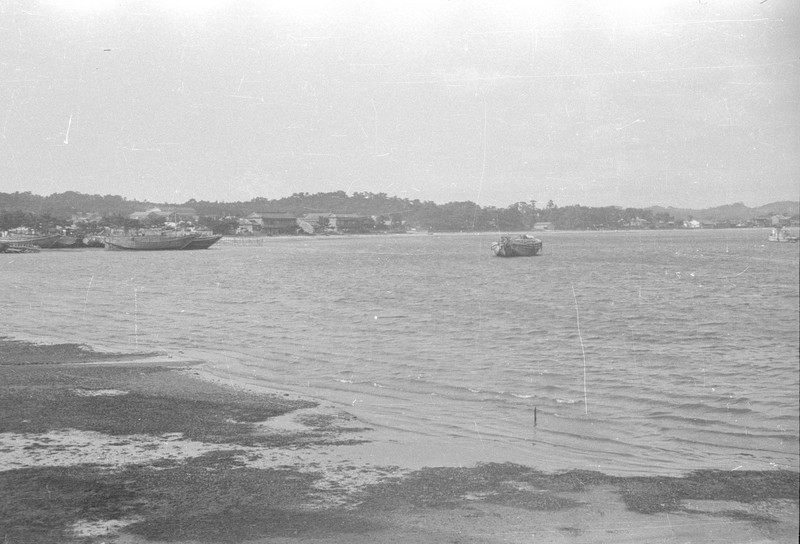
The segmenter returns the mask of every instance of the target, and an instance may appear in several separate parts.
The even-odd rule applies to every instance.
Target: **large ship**
[[[184,249],[191,243],[197,239],[200,235],[194,233],[183,235],[170,235],[163,233],[159,235],[108,236],[104,239],[105,249],[114,250],[179,250]]]

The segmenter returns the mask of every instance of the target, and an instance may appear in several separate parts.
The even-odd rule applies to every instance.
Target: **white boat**
[[[773,228],[768,238],[768,242],[777,242],[781,243],[790,242],[798,242],[800,239],[800,237],[792,235],[786,228]]]

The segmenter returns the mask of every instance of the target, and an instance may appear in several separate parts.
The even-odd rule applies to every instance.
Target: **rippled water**
[[[227,360],[240,378],[267,380],[286,389],[340,403],[368,422],[407,431],[415,436],[478,442],[507,452],[510,459],[547,456],[554,467],[595,467],[614,472],[681,471],[697,468],[798,468],[799,262],[797,244],[767,244],[764,230],[543,233],[544,255],[535,258],[497,259],[488,250],[496,235],[466,235],[276,238],[254,247],[220,246],[196,252],[111,252],[100,250],[53,250],[30,255],[0,255],[0,334],[32,335],[124,349],[195,350],[223,365]]]

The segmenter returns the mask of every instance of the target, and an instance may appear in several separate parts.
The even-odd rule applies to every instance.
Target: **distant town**
[[[425,201],[403,199],[380,193],[299,193],[279,199],[256,198],[247,202],[226,203],[190,200],[179,205],[135,201],[112,195],[90,195],[69,191],[44,197],[27,192],[0,193],[0,232],[20,232],[37,233],[60,232],[86,236],[111,232],[151,230],[202,230],[230,236],[254,236],[431,232],[576,230],[751,228],[800,226],[800,202],[784,201],[750,209],[741,203],[701,210],[655,207],[643,208],[568,206],[559,206],[551,200],[543,203],[534,200],[517,202],[505,207],[483,206],[467,201],[441,204]]]

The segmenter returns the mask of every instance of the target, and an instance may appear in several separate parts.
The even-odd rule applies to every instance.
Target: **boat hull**
[[[183,249],[198,237],[196,235],[178,236],[169,236],[156,235],[152,236],[124,236],[108,237],[103,241],[107,250],[123,250],[127,251],[136,250],[142,251],[179,250]]]
[[[37,253],[41,250],[38,246],[19,243],[15,244],[11,244],[3,242],[0,242],[0,253]]]
[[[12,236],[0,239],[0,242],[7,244],[12,247],[16,245],[36,246],[40,248],[50,248],[54,246],[61,237],[61,235],[58,234],[54,235],[45,236],[27,235],[20,235]]]
[[[53,245],[52,248],[71,248],[80,247],[82,240],[78,237],[62,235]]]
[[[493,243],[491,248],[495,256],[502,257],[519,257],[536,256],[540,254],[542,249],[542,241],[538,239],[526,237],[512,238],[504,236],[500,240]]]
[[[221,235],[215,235],[211,236],[200,236],[194,239],[186,246],[182,248],[186,250],[203,249],[208,249],[212,245],[219,241],[223,236]]]

